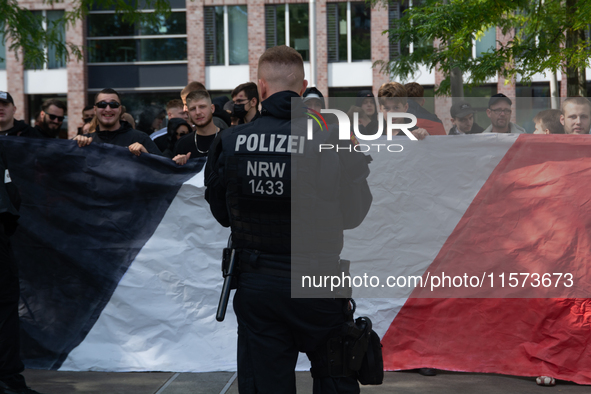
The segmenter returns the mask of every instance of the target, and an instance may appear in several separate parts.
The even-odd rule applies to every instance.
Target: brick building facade
[[[171,4],[174,11],[186,13],[186,34],[171,35],[172,39],[186,39],[186,61],[147,61],[140,59],[125,63],[111,62],[97,63],[89,58],[88,49],[83,60],[70,58],[65,67],[59,70],[24,70],[21,57],[7,50],[6,57],[6,88],[12,95],[18,109],[16,117],[30,119],[38,108],[28,108],[34,95],[41,98],[56,95],[67,100],[69,118],[68,133],[71,138],[82,124],[80,115],[90,96],[102,87],[112,87],[127,95],[165,94],[169,97],[175,97],[187,81],[203,81],[209,90],[226,95],[232,87],[248,80],[256,82],[257,60],[267,47],[266,13],[269,5],[308,4],[308,0],[173,0]],[[389,27],[389,13],[381,3],[370,10],[370,55],[362,61],[352,60],[350,52],[348,61],[330,61],[328,14],[329,5],[336,3],[323,0],[315,0],[311,9],[315,9],[315,32],[308,38],[314,40],[312,47],[316,49],[306,64],[308,75],[315,75],[314,85],[327,96],[339,92],[343,95],[363,89],[373,89],[375,95],[380,85],[390,79],[378,67],[372,68],[373,63],[380,60],[387,62],[390,58],[388,36],[381,33]],[[204,37],[207,26],[206,8],[243,5],[247,15],[248,55],[246,64],[236,65],[228,64],[228,58],[225,65],[208,65],[206,60],[207,50]],[[77,22],[66,31],[65,38],[67,42],[85,47],[89,45],[88,20]],[[50,5],[41,1],[22,0],[18,3],[33,10],[65,10],[72,8],[73,0],[68,0]],[[499,78],[490,85],[492,89],[512,97],[516,97],[516,82]],[[429,88],[437,85],[445,78],[440,71],[432,73],[423,73],[416,81]],[[435,101],[435,111],[448,127],[450,100],[438,97]],[[132,72],[139,82],[135,85],[125,76],[127,72]],[[121,37],[128,42],[144,38],[140,36]],[[226,33],[233,28],[226,20],[223,27]],[[497,40],[509,40],[497,31]],[[565,83],[561,83],[561,96],[565,96]],[[114,37],[99,37],[106,43],[118,42],[106,40]],[[351,19],[351,9],[347,8],[347,18]],[[351,48],[351,31],[349,31],[349,52]],[[155,101],[152,95],[144,100]],[[149,36],[156,41],[159,36]],[[161,75],[168,78],[157,78]]]

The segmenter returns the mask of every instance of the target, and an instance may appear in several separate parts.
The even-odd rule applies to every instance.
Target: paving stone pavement
[[[27,380],[28,385],[43,394],[229,394],[238,394],[236,372],[185,373],[163,372],[122,373],[106,372],[81,372],[26,370],[24,374]],[[591,387],[578,385],[560,380],[555,387],[541,387],[536,385],[534,378],[490,374],[462,373],[439,371],[438,376],[426,377],[414,372],[386,372],[384,384],[379,386],[361,386],[361,394],[473,394],[534,394],[563,393],[572,394],[591,394]],[[297,372],[298,394],[312,393],[312,381],[309,372]]]

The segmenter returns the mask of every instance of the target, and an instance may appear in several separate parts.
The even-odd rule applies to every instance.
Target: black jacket
[[[178,118],[173,118],[168,121],[167,129],[167,133],[161,136],[154,139],[154,142],[163,153],[163,156],[173,158],[174,156],[175,147],[178,141],[176,132],[178,128],[182,125],[186,126],[190,135],[191,127],[184,119]]]
[[[13,127],[4,132],[0,132],[3,135],[14,136],[37,137],[37,133],[34,128],[25,123],[23,120],[14,120]]]
[[[31,135],[36,138],[49,138],[53,139],[57,138],[59,133],[59,129],[54,132],[45,129],[39,125],[35,125],[33,129],[35,134]]]
[[[366,179],[369,173],[368,160],[364,154],[344,150],[319,152],[318,148],[320,143],[351,144],[351,140],[337,141],[337,131],[320,130],[316,124],[312,140],[307,139],[307,119],[301,106],[292,110],[291,98],[298,97],[295,92],[285,91],[274,94],[263,102],[261,116],[252,122],[230,128],[221,133],[211,146],[205,171],[206,197],[214,216],[222,225],[231,227],[234,247],[245,250],[254,250],[263,254],[280,255],[320,256],[327,260],[337,260],[343,245],[343,229],[357,227],[364,219],[371,204],[372,198]]]
[[[150,154],[162,155],[162,153],[146,133],[133,129],[129,123],[124,121],[120,121],[121,126],[118,130],[112,131],[100,131],[98,125],[96,132],[86,135],[93,138],[93,142],[106,143],[124,147],[127,147],[132,144],[138,142],[142,144]]]

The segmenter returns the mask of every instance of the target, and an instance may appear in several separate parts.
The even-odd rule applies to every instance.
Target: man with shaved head
[[[352,319],[344,289],[306,289],[301,280],[311,266],[327,275],[341,275],[346,271],[340,257],[343,241],[343,230],[360,224],[367,213],[372,199],[366,179],[369,173],[367,157],[354,151],[318,151],[318,145],[338,134],[313,125],[313,139],[307,139],[307,119],[301,98],[307,86],[301,54],[286,45],[268,49],[260,58],[258,65],[258,89],[262,105],[261,116],[246,124],[238,125],[221,132],[210,148],[205,172],[206,198],[216,219],[224,226],[231,228],[232,246],[239,261],[240,272],[233,304],[238,323],[238,380],[240,393],[296,393],[295,370],[299,352],[305,352],[312,363],[313,394],[336,393],[360,393],[355,372],[343,371],[343,358],[329,357],[329,344],[341,343],[343,327]]]

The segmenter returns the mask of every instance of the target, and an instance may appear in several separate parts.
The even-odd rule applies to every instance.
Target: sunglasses
[[[87,117],[89,118],[85,118],[84,117],[83,122],[86,124],[91,122],[93,118],[94,117]]]
[[[56,120],[57,118],[58,122],[63,122],[63,121],[65,117],[63,116],[59,116],[51,114],[47,114],[52,121]]]
[[[116,109],[120,107],[121,105],[120,103],[113,101],[109,102],[103,101],[99,101],[101,102],[97,102],[95,105],[97,108],[104,109],[108,106],[113,109]]]

